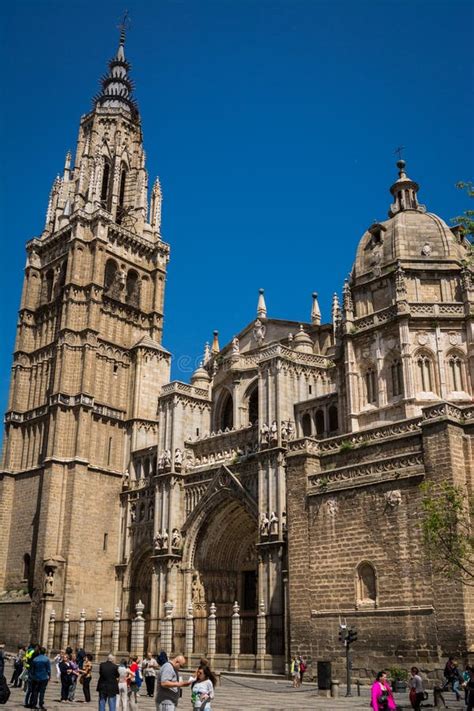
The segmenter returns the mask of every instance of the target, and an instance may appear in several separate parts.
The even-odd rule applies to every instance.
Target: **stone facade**
[[[31,633],[46,640],[51,611],[94,619],[98,606],[105,619],[132,617],[143,602],[147,645],[177,647],[176,629],[195,630],[194,652],[203,653],[196,636],[208,619],[219,664],[235,670],[243,653],[247,668],[282,670],[289,653],[304,652],[310,660],[339,660],[338,626],[341,615],[360,629],[355,666],[369,669],[402,659],[438,666],[444,654],[473,652],[473,592],[438,578],[422,546],[420,527],[421,482],[445,480],[472,487],[473,286],[469,245],[460,232],[417,203],[418,184],[408,178],[401,160],[388,220],[371,225],[360,241],[353,270],[344,284],[341,301],[334,295],[331,323],[322,323],[316,293],[307,324],[269,317],[262,289],[254,319],[222,349],[216,333],[190,383],[169,382],[170,355],[161,344],[164,292],[169,247],[161,238],[161,187],[155,182],[149,203],[139,112],[133,100],[122,38],[92,111],[81,119],[75,163],[67,156],[63,176],[53,184],[44,233],[30,241],[14,359],[0,487],[0,588],[5,591],[2,613],[25,588],[31,597]],[[226,647],[221,620],[234,629],[232,649]],[[91,531],[85,556],[76,532]],[[236,625],[242,630],[243,648],[237,644]]]

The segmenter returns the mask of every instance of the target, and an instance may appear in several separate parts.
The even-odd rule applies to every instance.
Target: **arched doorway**
[[[135,606],[140,600],[144,605],[144,616],[150,617],[152,572],[153,572],[151,557],[151,551],[148,551],[138,558],[134,564],[130,574],[129,599],[129,614],[130,618],[135,618]]]

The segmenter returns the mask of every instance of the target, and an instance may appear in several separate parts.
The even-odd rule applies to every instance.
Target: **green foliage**
[[[452,219],[451,221],[456,224],[460,224],[463,228],[464,232],[466,236],[474,236],[474,210],[470,209],[466,209],[463,214]],[[474,184],[470,181],[461,181],[456,184],[456,188],[460,190],[464,190],[470,198],[474,197]]]
[[[474,537],[471,522],[474,517],[474,503],[469,501],[468,491],[446,482],[436,485],[431,482],[422,485],[424,496],[422,503],[423,514],[422,525],[424,542],[432,557],[435,570],[443,574],[449,579],[459,581],[466,585],[474,586]]]
[[[354,449],[354,444],[348,440],[344,440],[341,444],[339,448],[339,452],[346,452],[351,450]]]
[[[394,666],[387,670],[389,678],[393,681],[399,680],[400,681],[408,681],[408,671],[405,669],[400,667]]]
[[[318,478],[318,484],[319,488],[324,489],[326,488],[329,482],[329,481],[328,477],[323,476],[323,477]]]

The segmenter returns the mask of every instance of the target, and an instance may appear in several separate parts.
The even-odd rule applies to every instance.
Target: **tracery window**
[[[331,405],[328,410],[329,426],[329,432],[336,432],[338,429],[338,410],[335,405]]]
[[[128,303],[137,308],[139,308],[140,304],[140,281],[138,273],[134,270],[129,270],[127,274],[126,283],[126,299]]]
[[[417,359],[417,365],[419,380],[419,385],[422,392],[434,392],[434,378],[433,363],[431,357],[423,352]]]
[[[316,425],[316,431],[317,435],[323,435],[325,430],[325,423],[324,414],[323,410],[320,409],[316,411],[315,421]]]
[[[108,205],[108,198],[110,178],[110,163],[106,160],[104,163],[101,188],[101,204],[103,208],[107,209]]]
[[[391,376],[392,394],[393,397],[403,395],[404,391],[403,374],[403,367],[401,362],[399,359],[395,359],[392,363],[390,367]]]
[[[104,276],[104,286],[106,291],[110,289],[114,282],[116,275],[118,269],[117,264],[113,259],[109,259],[106,264]]]
[[[120,180],[117,213],[117,224],[121,224],[125,213],[125,195],[127,176],[127,171],[126,167],[123,163],[122,166]]]
[[[256,384],[251,393],[249,397],[248,404],[248,418],[250,424],[254,424],[258,422],[258,411],[259,407],[258,392],[258,384]]]
[[[377,378],[375,370],[372,366],[366,370],[365,375],[365,381],[366,399],[367,403],[372,404],[376,404],[377,400]]]
[[[454,391],[461,391],[465,389],[464,384],[464,365],[463,360],[458,353],[452,353],[448,359],[448,368],[451,390]]]

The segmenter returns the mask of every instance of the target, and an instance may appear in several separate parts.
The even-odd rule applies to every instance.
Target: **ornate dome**
[[[191,384],[199,388],[207,388],[209,385],[211,379],[206,369],[204,368],[202,363],[200,363],[199,367],[195,370],[191,378]]]
[[[300,325],[300,329],[295,337],[294,336],[293,343],[294,349],[299,352],[313,353],[313,348],[314,344],[310,336],[304,330],[302,325]]]
[[[417,202],[418,184],[406,177],[404,161],[398,161],[399,178],[390,189],[394,199],[389,211],[389,219],[383,222],[373,224],[362,237],[357,250],[354,268],[354,276],[356,277],[371,271],[377,272],[384,266],[397,260],[418,260],[428,262],[450,259],[459,260],[466,258],[469,247],[468,243],[453,232],[445,222],[435,214],[426,212],[426,208]]]

